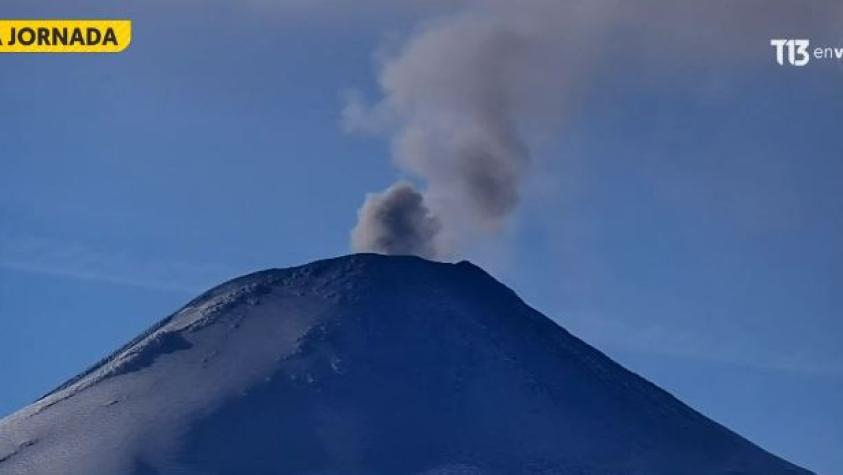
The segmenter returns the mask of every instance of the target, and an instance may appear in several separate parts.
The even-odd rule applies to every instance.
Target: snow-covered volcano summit
[[[523,303],[513,292],[470,263],[442,264],[411,257],[389,257],[363,254],[332,259],[290,269],[264,271],[238,278],[205,293],[104,360],[35,403],[0,422],[0,474],[100,475],[249,474],[509,474],[522,473],[598,475],[768,475],[809,473],[766,452],[691,409],[656,386],[626,370]]]

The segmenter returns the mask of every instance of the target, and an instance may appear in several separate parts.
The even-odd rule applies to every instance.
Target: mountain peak
[[[525,304],[510,290],[471,262],[439,263],[415,257],[356,254],[285,269],[271,269],[239,277],[207,291],[105,359],[40,400],[0,422],[0,474],[34,473],[107,475],[280,473],[289,474],[467,474],[529,473],[603,475],[638,474],[804,474],[809,473],[766,452],[696,412],[651,383],[626,370]]]

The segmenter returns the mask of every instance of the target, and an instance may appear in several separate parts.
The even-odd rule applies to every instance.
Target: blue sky
[[[19,408],[93,362],[210,286],[240,274],[269,267],[284,267],[348,252],[349,233],[365,193],[380,190],[402,175],[390,164],[388,139],[344,134],[339,124],[344,92],[352,88],[376,97],[376,52],[411,30],[418,19],[443,12],[442,4],[397,6],[373,1],[354,8],[319,2],[181,2],[13,1],[3,5],[3,17],[127,17],[135,20],[134,43],[125,53],[112,56],[0,56],[0,381],[0,415]],[[768,450],[822,473],[842,473],[843,363],[843,254],[843,194],[841,65],[816,63],[802,69],[777,67],[768,38],[747,27],[740,56],[686,46],[678,55],[638,62],[639,49],[624,52],[630,63],[609,62],[585,82],[574,109],[551,135],[530,143],[535,159],[520,209],[500,237],[463,253],[491,271],[533,305],[582,338]]]

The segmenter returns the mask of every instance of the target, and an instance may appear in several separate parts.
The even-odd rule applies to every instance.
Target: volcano
[[[0,474],[103,475],[384,474],[747,475],[811,474],[773,455],[695,411],[650,382],[625,369],[524,303],[516,294],[471,263],[441,264],[414,257],[358,254],[287,269],[268,270],[237,278],[206,292],[106,358],[27,407],[0,421]]]

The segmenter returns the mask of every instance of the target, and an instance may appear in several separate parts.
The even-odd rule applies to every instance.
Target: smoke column
[[[352,245],[354,249],[374,251],[381,253],[403,255],[409,254],[429,258],[437,258],[437,252],[434,246],[435,237],[441,228],[441,224],[425,205],[423,196],[409,182],[398,182],[383,192],[369,195],[358,215],[358,224],[352,235]]]
[[[702,73],[721,74],[704,68],[710,57],[722,68],[725,61],[764,63],[769,59],[768,38],[802,27],[812,27],[823,23],[814,10],[803,8],[799,2],[749,0],[742,2],[715,0],[692,5],[688,2],[629,2],[618,0],[569,1],[557,0],[489,0],[463,3],[459,11],[422,25],[396,53],[383,62],[378,78],[383,97],[372,106],[354,95],[343,110],[343,125],[349,131],[384,131],[392,136],[393,162],[406,174],[421,181],[422,190],[407,182],[397,183],[381,193],[370,194],[358,214],[359,220],[352,232],[352,249],[390,254],[414,254],[432,258],[445,258],[477,237],[497,233],[519,204],[523,182],[531,161],[524,131],[556,131],[565,115],[599,73],[622,82],[635,80],[698,81],[675,64],[688,64]]]
[[[393,157],[400,168],[423,179],[427,186],[423,192],[406,182],[391,187],[382,193],[370,195],[359,212],[359,220],[351,235],[354,250],[419,255],[434,258],[447,256],[449,242],[482,233],[495,233],[519,203],[519,187],[529,163],[528,150],[518,130],[519,108],[525,106],[518,89],[524,80],[521,70],[535,40],[509,22],[501,22],[496,17],[471,10],[445,18],[418,32],[398,55],[384,65],[379,79],[385,98],[371,109],[355,101],[345,110],[348,127],[361,127],[380,121],[398,124],[393,143]]]

